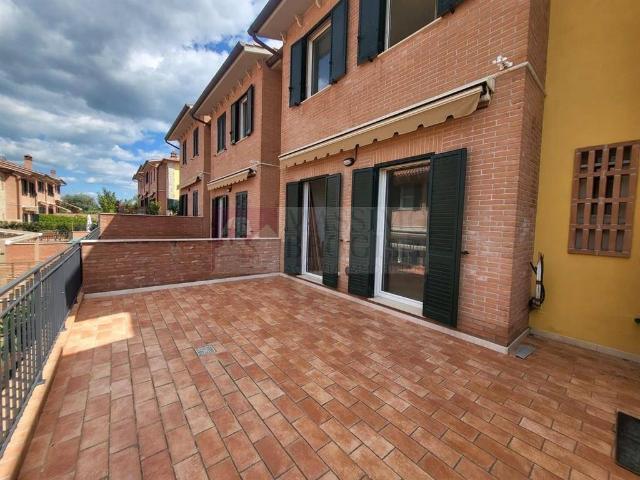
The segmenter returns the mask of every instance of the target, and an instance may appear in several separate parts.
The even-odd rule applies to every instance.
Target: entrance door
[[[415,306],[421,307],[424,293],[424,285],[427,262],[427,233],[428,217],[427,193],[429,165],[426,161],[382,170],[380,172],[377,232],[375,291],[376,296],[385,297]]]
[[[316,276],[322,279],[324,260],[324,255],[326,207],[326,177],[305,182],[303,186],[303,214],[302,237],[302,273]]]

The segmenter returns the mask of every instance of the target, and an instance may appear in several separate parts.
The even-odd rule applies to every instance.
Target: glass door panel
[[[310,273],[315,275],[322,276],[323,270],[323,256],[325,236],[326,185],[326,178],[320,178],[309,182],[306,189],[307,201],[307,205],[305,217],[306,245],[305,260],[306,258],[304,273]]]
[[[382,291],[417,301],[422,302],[424,281],[426,269],[428,201],[427,199],[428,165],[421,164],[390,170],[386,173],[386,199],[382,278]]]

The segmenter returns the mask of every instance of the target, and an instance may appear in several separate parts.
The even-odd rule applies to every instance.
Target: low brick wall
[[[170,216],[127,214],[99,214],[100,239],[140,239],[209,238],[210,234],[206,231],[206,226],[203,217]]]
[[[276,238],[270,239],[224,239],[171,241],[167,240],[135,241],[82,241],[83,275],[83,288],[86,293],[91,293],[197,281],[238,276],[279,272],[280,240]]]
[[[59,254],[70,246],[70,242],[41,242],[37,247],[35,243],[17,243],[4,246],[4,256],[0,257],[0,261],[9,263],[18,262],[34,262],[43,261],[52,256]],[[38,250],[38,258],[35,257]]]

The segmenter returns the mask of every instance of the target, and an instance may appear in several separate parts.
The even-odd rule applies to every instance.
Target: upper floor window
[[[217,122],[217,152],[223,151],[226,147],[226,112],[218,117]]]
[[[36,186],[34,182],[29,182],[29,195],[35,197],[36,195]]]
[[[60,191],[60,185],[56,185],[55,189],[56,193],[58,193],[59,195]]]
[[[187,143],[188,142],[184,141],[182,143],[181,155],[182,153],[182,164],[186,164],[187,162]]]
[[[145,183],[147,183],[148,185],[149,181],[149,172],[147,171],[145,175]]]
[[[241,139],[251,135],[253,128],[253,121],[254,87],[250,86],[246,93],[237,101],[231,106],[231,142],[235,143]]]
[[[196,127],[193,132],[193,136],[192,145],[193,154],[192,156],[194,157],[199,155],[199,129],[200,128]]]
[[[331,54],[331,22],[329,20],[323,24],[309,37],[307,51],[307,63],[308,67],[306,84],[307,86],[307,97],[308,97],[327,87],[330,82]]]
[[[298,105],[305,99],[326,87],[331,83],[337,82],[346,72],[347,28],[348,17],[347,0],[340,0],[332,10],[327,18],[291,46],[290,71],[290,106]]]
[[[455,9],[464,0],[360,0],[358,42],[358,64],[371,60],[383,51],[395,45],[446,13]]]
[[[21,179],[21,191],[23,196],[27,196],[29,193],[29,182],[25,179]]]
[[[436,0],[386,0],[385,37],[385,49],[390,47],[398,43],[436,19]]]
[[[47,184],[47,192],[49,196],[53,196],[54,192],[54,189],[52,185],[51,184]]]
[[[569,252],[587,254],[628,257],[630,253],[633,215],[636,190],[637,176],[640,160],[640,141],[634,142],[583,148],[577,150],[575,154],[569,242]]]
[[[38,181],[37,184],[38,188],[38,192],[40,193],[44,193],[44,182],[40,181]]]

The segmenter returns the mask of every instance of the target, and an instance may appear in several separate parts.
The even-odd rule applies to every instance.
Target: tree
[[[159,215],[160,205],[154,200],[149,203],[145,212],[149,215]]]
[[[116,213],[118,208],[118,201],[115,192],[109,190],[103,187],[101,192],[97,196],[100,207],[101,212],[106,213]]]
[[[83,212],[90,213],[96,212],[100,210],[100,208],[94,197],[91,195],[83,193],[79,193],[75,194],[67,194],[62,197],[62,201],[75,206],[81,208]]]

